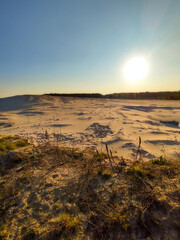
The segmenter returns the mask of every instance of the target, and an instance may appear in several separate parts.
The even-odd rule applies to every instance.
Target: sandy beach
[[[140,135],[142,140],[141,149],[143,159],[151,159],[162,155],[168,158],[180,158],[180,127],[176,125],[163,123],[160,121],[173,121],[180,122],[180,101],[152,100],[136,100],[77,98],[52,96],[44,95],[41,96],[29,95],[19,96],[0,99],[0,135],[17,135],[28,138],[29,141],[35,144],[41,144],[50,141],[55,145],[73,147],[82,149],[96,149],[99,151],[105,151],[106,142],[114,154],[128,158],[134,159],[138,148],[138,140]]]

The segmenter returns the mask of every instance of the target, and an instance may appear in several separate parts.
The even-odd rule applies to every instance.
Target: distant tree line
[[[47,95],[54,96],[71,97],[90,98],[99,98],[118,99],[150,99],[169,100],[180,100],[180,91],[168,91],[166,92],[147,92],[129,93],[116,93],[103,95],[98,93],[82,93],[64,94],[60,94],[56,93],[44,94]]]
[[[62,93],[64,94],[55,93],[52,93],[48,94],[44,94],[47,95],[54,96],[69,97],[73,97],[88,98],[102,98],[105,97],[101,94],[97,93],[80,93],[66,94]]]
[[[170,100],[180,100],[180,91],[172,92],[168,91],[170,92],[148,92],[130,93],[117,93],[106,95],[106,97],[116,99],[153,99]]]

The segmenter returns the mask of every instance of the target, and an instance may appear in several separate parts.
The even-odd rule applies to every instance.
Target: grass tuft
[[[74,217],[67,213],[64,213],[51,220],[51,225],[46,233],[44,234],[43,239],[54,239],[58,238],[63,239],[72,239],[71,237],[79,232],[81,228],[82,224],[78,217]]]
[[[141,179],[145,177],[145,173],[144,170],[140,164],[139,165],[131,167],[130,169],[129,167],[128,174],[128,175],[134,179]]]
[[[27,140],[25,139],[24,139],[17,137],[5,136],[7,137],[4,137],[0,138],[0,155],[3,154],[7,153],[9,151],[14,150],[19,148],[24,147],[29,145]]]
[[[168,163],[166,159],[161,155],[160,157],[152,160],[152,164],[157,165],[167,165]]]

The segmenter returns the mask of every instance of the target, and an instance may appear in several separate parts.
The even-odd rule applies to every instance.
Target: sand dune
[[[144,159],[151,158],[164,154],[168,157],[176,158],[180,156],[180,127],[178,126],[160,123],[163,121],[176,121],[180,122],[180,101],[143,100],[125,100],[81,98],[73,98],[69,97],[24,95],[0,99],[0,135],[9,134],[27,137],[32,142],[36,144],[46,142],[45,133],[47,130],[49,140],[57,144],[84,149],[89,148],[96,148],[100,151],[105,151],[105,144],[107,143],[115,154],[118,154],[128,158],[134,157],[138,144],[138,137],[141,136],[142,140],[142,151]]]

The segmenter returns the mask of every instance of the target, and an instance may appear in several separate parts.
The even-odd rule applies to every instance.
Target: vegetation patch
[[[152,160],[152,163],[155,165],[167,165],[168,163],[166,159],[162,156],[160,156],[160,157]]]
[[[145,173],[144,170],[141,165],[138,164],[137,166],[134,166],[128,169],[128,175],[134,179],[140,179],[145,177]]]
[[[67,213],[64,213],[51,220],[51,224],[48,229],[43,235],[43,239],[73,239],[73,236],[77,234],[80,230],[82,225],[82,222],[77,218],[79,217],[74,217]]]
[[[111,154],[109,155],[91,151],[81,151],[77,149],[65,148],[60,148],[48,145],[44,146],[33,146],[31,145],[26,148],[20,148],[17,153],[23,155],[22,161],[0,173],[0,224],[1,228],[0,235],[0,239],[35,239],[39,240],[62,239],[75,239],[79,240],[88,239],[108,240],[119,239],[164,239],[164,230],[168,239],[178,239],[179,229],[179,220],[180,210],[179,206],[180,192],[180,162],[177,160],[166,160],[166,164],[162,158],[157,158],[157,162],[152,161],[146,162],[135,162],[124,159],[120,161]],[[11,155],[6,154],[0,156],[1,160]],[[20,139],[11,139],[12,142],[16,141],[20,141]],[[9,142],[7,137],[3,141]]]
[[[19,148],[24,147],[28,145],[28,141],[25,139],[24,139],[17,137],[5,136],[7,137],[4,137],[0,138],[0,155],[3,154],[7,153],[9,151],[14,150]]]

